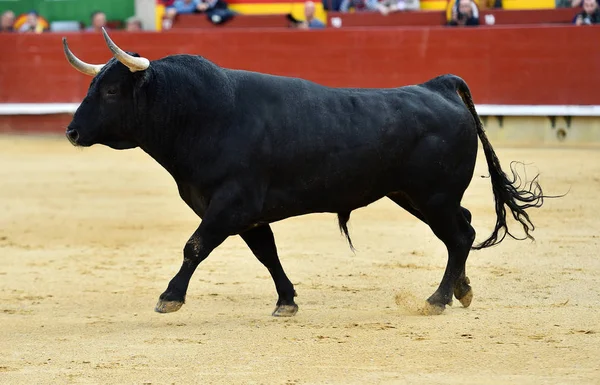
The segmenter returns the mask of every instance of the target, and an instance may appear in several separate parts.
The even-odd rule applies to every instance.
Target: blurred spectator
[[[474,26],[479,25],[479,11],[477,6],[473,0],[456,0],[455,4],[452,8],[451,19],[448,23],[448,25],[455,26]]]
[[[94,11],[91,15],[91,24],[87,29],[86,27],[86,31],[90,31],[101,32],[101,28],[104,27],[107,29],[106,24],[106,16],[104,12],[100,11]]]
[[[39,19],[37,11],[33,10],[27,13],[25,22],[20,26],[18,30],[19,32],[34,33],[41,33],[47,30],[48,28],[43,21]]]
[[[0,23],[0,32],[14,32],[14,28],[13,27],[15,20],[15,15],[13,11],[8,10],[4,12],[3,12],[1,16]]]
[[[382,0],[380,4],[381,4],[387,8],[385,14],[400,11],[410,10],[411,11],[415,11],[420,9],[420,0]]]
[[[126,28],[125,26],[126,31],[140,31],[143,29],[142,26],[142,20],[134,16],[132,16],[126,20]]]
[[[163,29],[170,29],[177,14],[205,13],[211,22],[215,24],[221,24],[231,19],[236,13],[230,10],[227,3],[223,0],[175,0],[172,4],[163,0],[163,4],[165,5],[165,16],[163,20]]]
[[[340,6],[339,12],[349,12],[350,8],[353,8],[356,12],[371,11],[378,11],[383,14],[387,14],[388,10],[386,6],[382,4],[377,0],[343,0]]]
[[[322,2],[324,10],[329,11],[333,11],[337,12],[340,11],[340,7],[343,1],[344,0],[322,0]]]
[[[554,5],[558,8],[569,8],[573,7],[574,8],[579,7],[583,7],[584,0],[556,0]],[[600,0],[596,0],[596,2],[600,7]]]
[[[326,27],[324,23],[314,17],[315,12],[316,8],[315,3],[310,0],[305,2],[304,7],[305,20],[298,23],[298,28],[303,29],[317,29]]]
[[[160,5],[161,4],[165,7],[165,11],[163,17],[162,24],[162,28],[166,30],[170,29],[172,27],[173,21],[177,13],[174,4],[175,4],[175,0],[159,0]]]
[[[184,14],[204,11],[207,8],[206,5],[199,0],[175,0],[173,6],[177,14]]]
[[[596,24],[600,23],[600,11],[596,0],[583,0],[583,10],[574,18],[573,23],[576,25],[589,25]]]
[[[228,4],[223,0],[205,0],[203,1],[199,1],[197,11],[201,13],[205,13],[210,21],[215,24],[221,24],[233,18],[236,13],[228,8]]]

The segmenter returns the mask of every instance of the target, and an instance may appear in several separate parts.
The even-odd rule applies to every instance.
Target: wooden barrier
[[[487,9],[480,12],[480,20],[483,24],[486,15],[493,15],[495,19],[495,25],[532,25],[555,24],[571,24],[573,19],[577,13],[582,10],[579,8],[559,8],[555,9],[518,10]]]
[[[339,18],[342,23],[341,28],[348,27],[379,27],[402,26],[440,26],[446,23],[445,13],[441,11],[408,11],[406,12],[398,12],[389,14],[384,16],[378,12],[355,12],[351,13],[333,12],[328,12],[327,17],[327,23],[328,27],[332,27],[331,18]]]
[[[600,51],[589,48],[589,43],[600,40],[600,29],[593,27],[561,26],[529,27],[497,27],[463,28],[436,27],[418,28],[361,28],[303,31],[283,29],[221,29],[172,31],[167,33],[131,32],[112,31],[111,37],[123,49],[140,53],[152,60],[171,54],[200,54],[222,66],[304,78],[324,85],[338,87],[395,87],[422,82],[441,74],[453,73],[464,78],[471,88],[476,103],[508,105],[600,105],[600,75],[592,69],[600,67]],[[92,79],[75,71],[67,62],[62,51],[61,34],[46,33],[41,35],[19,34],[0,34],[0,103],[16,103],[81,102]],[[70,46],[77,56],[90,63],[105,63],[111,56],[100,34],[67,34]]]

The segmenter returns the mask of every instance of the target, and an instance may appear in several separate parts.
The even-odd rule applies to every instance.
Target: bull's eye
[[[117,93],[117,88],[115,87],[111,87],[107,89],[106,92],[107,95],[116,95]]]

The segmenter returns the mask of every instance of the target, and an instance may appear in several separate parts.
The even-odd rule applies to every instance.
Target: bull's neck
[[[223,70],[211,63],[195,58],[186,56],[178,58],[165,59],[165,63],[157,64],[148,81],[153,86],[148,88],[138,112],[137,121],[138,130],[137,134],[139,146],[175,177],[185,178],[198,169],[198,163],[211,158],[210,154],[215,151],[214,142],[231,123],[235,96],[232,83]]]
[[[176,180],[196,180],[203,167],[210,167],[211,160],[216,158],[214,142],[206,139],[217,136],[215,129],[203,128],[201,129],[197,128],[193,129],[189,129],[179,129],[176,133],[171,130],[157,130],[163,135],[157,134],[148,137],[140,142],[140,148],[150,156],[171,174]]]

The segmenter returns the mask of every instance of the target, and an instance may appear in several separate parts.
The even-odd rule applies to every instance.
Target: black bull
[[[77,70],[95,76],[66,133],[70,141],[77,146],[106,145],[116,149],[139,147],[163,166],[174,178],[182,199],[202,220],[184,248],[182,266],[161,295],[155,310],[164,313],[177,311],[184,303],[190,279],[198,265],[229,236],[239,235],[272,275],[279,299],[272,315],[289,316],[296,314],[295,291],[280,262],[270,223],[303,214],[328,212],[338,214],[340,228],[350,240],[346,225],[352,212],[385,196],[424,222],[445,245],[448,252],[447,267],[438,288],[427,300],[430,310],[439,314],[454,296],[466,307],[472,302],[472,290],[464,268],[470,249],[485,248],[501,242],[507,234],[515,238],[508,230],[505,206],[522,226],[527,239],[534,227],[525,209],[542,205],[544,196],[536,178],[524,184],[512,168],[512,179],[505,174],[477,115],[467,84],[459,77],[451,75],[440,76],[421,84],[388,89],[329,88],[304,80],[222,68],[199,56],[175,55],[151,62],[137,55],[122,52],[104,32],[106,41],[115,56],[107,64],[92,66],[74,57],[63,39],[66,56]],[[489,238],[474,247],[475,231],[471,225],[471,213],[461,205],[461,199],[472,178],[480,138],[489,169],[497,217],[495,228]]]

